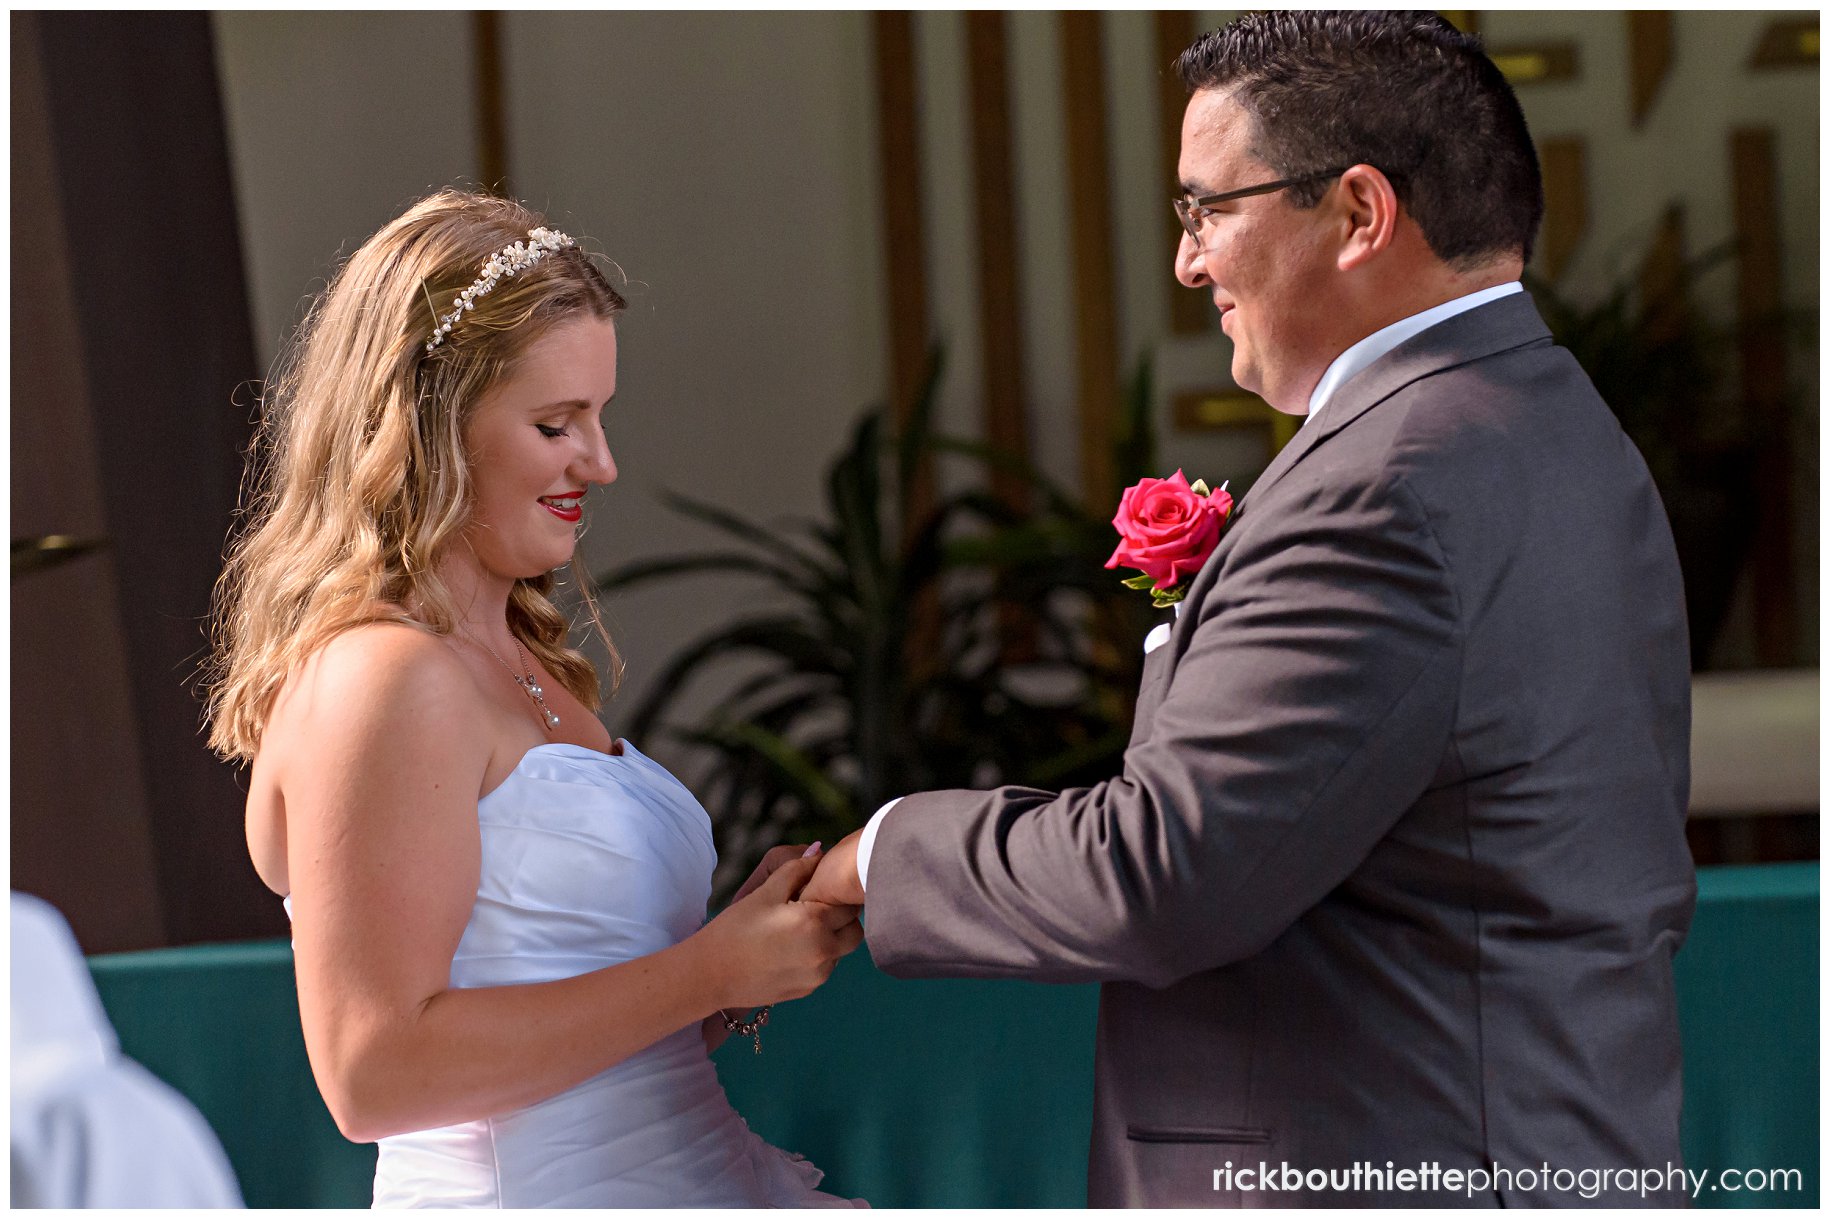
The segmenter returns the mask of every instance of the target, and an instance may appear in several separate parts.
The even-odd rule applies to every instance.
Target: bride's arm
[[[355,1142],[482,1117],[555,1095],[724,1006],[761,999],[743,992],[763,981],[745,968],[745,953],[782,958],[785,938],[812,945],[818,911],[770,893],[769,910],[700,933],[662,952],[566,980],[466,990],[449,987],[450,965],[474,903],[481,861],[476,805],[489,749],[470,676],[443,645],[409,628],[373,626],[341,636],[312,659],[290,693],[282,730],[288,739],[282,774],[300,1011],[313,1074],[341,1131]],[[805,883],[798,874],[772,889]]]

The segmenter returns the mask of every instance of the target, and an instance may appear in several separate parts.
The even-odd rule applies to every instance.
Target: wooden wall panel
[[[209,13],[61,12],[40,17],[45,79],[63,222],[71,235],[69,266],[81,352],[97,440],[97,472],[121,599],[119,623],[145,775],[161,899],[169,937],[176,943],[277,934],[287,925],[278,902],[259,882],[246,855],[240,776],[209,754],[200,731],[202,705],[191,685],[205,651],[210,596],[236,504],[251,425],[248,387],[257,377]]]
[[[1656,100],[1671,67],[1675,38],[1673,16],[1669,11],[1637,10],[1626,13],[1632,120],[1635,127],[1641,126]]]
[[[1780,228],[1775,138],[1770,128],[1740,128],[1729,135],[1738,259],[1737,315],[1741,333],[1742,391],[1758,447],[1756,455],[1757,519],[1753,565],[1756,655],[1763,665],[1784,665],[1796,662],[1797,628],[1792,518],[1791,427],[1788,411],[1785,334],[1780,322],[1782,303]]]
[[[1006,18],[1002,12],[974,11],[966,14],[974,204],[977,231],[982,379],[985,439],[997,448],[1028,458],[1029,446],[1020,316],[1021,302],[1017,257],[1013,154],[1010,110]],[[1019,475],[1002,469],[991,472],[992,491],[1017,508],[1028,506],[1027,486]]]
[[[1181,122],[1188,96],[1172,66],[1179,54],[1193,43],[1198,34],[1196,15],[1187,10],[1155,11],[1153,18],[1159,87],[1160,122],[1159,139],[1163,169],[1163,229],[1169,249],[1173,250],[1182,237],[1182,228],[1169,203],[1178,190]],[[1165,290],[1169,292],[1171,334],[1196,335],[1208,332],[1217,325],[1217,312],[1211,308],[1207,294],[1182,287],[1172,276],[1165,276]]]
[[[872,18],[877,87],[880,185],[889,335],[890,411],[900,430],[910,420],[926,371],[930,343],[926,237],[922,205],[920,110],[913,14],[907,11],[877,11]],[[904,531],[912,536],[935,501],[932,460],[924,457],[906,493]]]
[[[1110,155],[1106,118],[1106,82],[1102,14],[1092,9],[1061,13],[1062,81],[1066,122],[1067,206],[1070,219],[1070,257],[1073,272],[1081,483],[1083,493],[1091,503],[1116,502],[1118,491],[1112,464],[1118,393],[1117,289],[1114,264]]]
[[[504,197],[514,197],[514,190],[509,176],[504,93],[501,12],[480,10],[471,15],[478,166],[481,188]]]
[[[66,916],[83,948],[91,952],[150,948],[168,943],[124,643],[114,554],[110,548],[12,579],[10,804],[11,886],[48,900]],[[108,528],[96,458],[97,437],[83,361],[41,59],[40,14],[16,12],[11,16],[12,249],[11,514],[14,538],[69,532],[99,538]]]
[[[1681,204],[1671,204],[1662,217],[1639,272],[1639,292],[1643,307],[1652,307],[1661,310],[1648,318],[1649,338],[1659,342],[1666,339],[1685,323],[1684,313],[1688,304],[1685,271],[1686,240],[1684,210]]]
[[[1588,225],[1587,175],[1585,143],[1579,136],[1538,140],[1545,198],[1545,210],[1537,259],[1545,277],[1553,282],[1557,280],[1581,242]]]

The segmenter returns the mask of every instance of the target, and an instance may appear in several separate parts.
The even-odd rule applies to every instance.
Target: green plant
[[[728,891],[744,864],[769,845],[792,837],[833,841],[859,826],[884,800],[913,791],[1014,782],[1059,786],[1111,774],[1123,752],[1141,663],[1140,640],[1155,616],[1102,565],[1113,544],[1108,504],[1086,506],[1019,458],[931,432],[930,421],[941,358],[936,354],[906,430],[892,435],[880,410],[864,413],[826,475],[826,519],[767,526],[701,500],[669,496],[670,507],[719,531],[731,545],[718,551],[632,563],[596,579],[604,594],[696,573],[743,574],[765,584],[771,606],[695,641],[668,662],[630,724],[637,740],[660,733],[705,748],[711,761],[698,787],[723,840],[719,891]],[[983,490],[945,496],[921,521],[910,520],[917,467],[940,458],[1019,473],[1038,507],[1025,516]],[[1120,478],[1142,471],[1152,455],[1149,371],[1139,369],[1113,454]],[[669,719],[692,682],[727,664],[744,673],[735,689],[695,723]]]

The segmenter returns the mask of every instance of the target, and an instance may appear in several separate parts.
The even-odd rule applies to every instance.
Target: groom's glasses
[[[1221,193],[1192,198],[1184,196],[1172,200],[1172,204],[1183,228],[1200,247],[1202,223],[1213,214],[1213,205],[1237,199],[1274,192],[1305,183],[1335,177],[1345,172],[1347,167],[1321,171]]]

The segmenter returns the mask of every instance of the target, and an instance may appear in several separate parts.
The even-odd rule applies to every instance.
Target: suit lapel
[[[1146,658],[1140,681],[1138,698],[1135,706],[1133,725],[1127,748],[1134,748],[1148,737],[1148,729],[1161,702],[1167,685],[1167,675],[1171,667],[1171,646],[1166,642],[1152,651]]]
[[[1184,610],[1173,626],[1170,640],[1156,650],[1171,667],[1186,645],[1186,637],[1198,619],[1196,608],[1212,587],[1245,512],[1306,455],[1403,388],[1424,377],[1509,350],[1550,342],[1552,337],[1528,293],[1522,291],[1467,311],[1413,336],[1348,381],[1335,394],[1316,421],[1302,428],[1280,451],[1237,504],[1216,549],[1190,584]]]
[[[1240,506],[1241,513],[1311,451],[1400,390],[1421,378],[1509,350],[1551,340],[1551,336],[1527,292],[1519,292],[1451,317],[1404,342],[1342,385],[1315,421],[1306,425],[1287,443],[1253,485]]]

